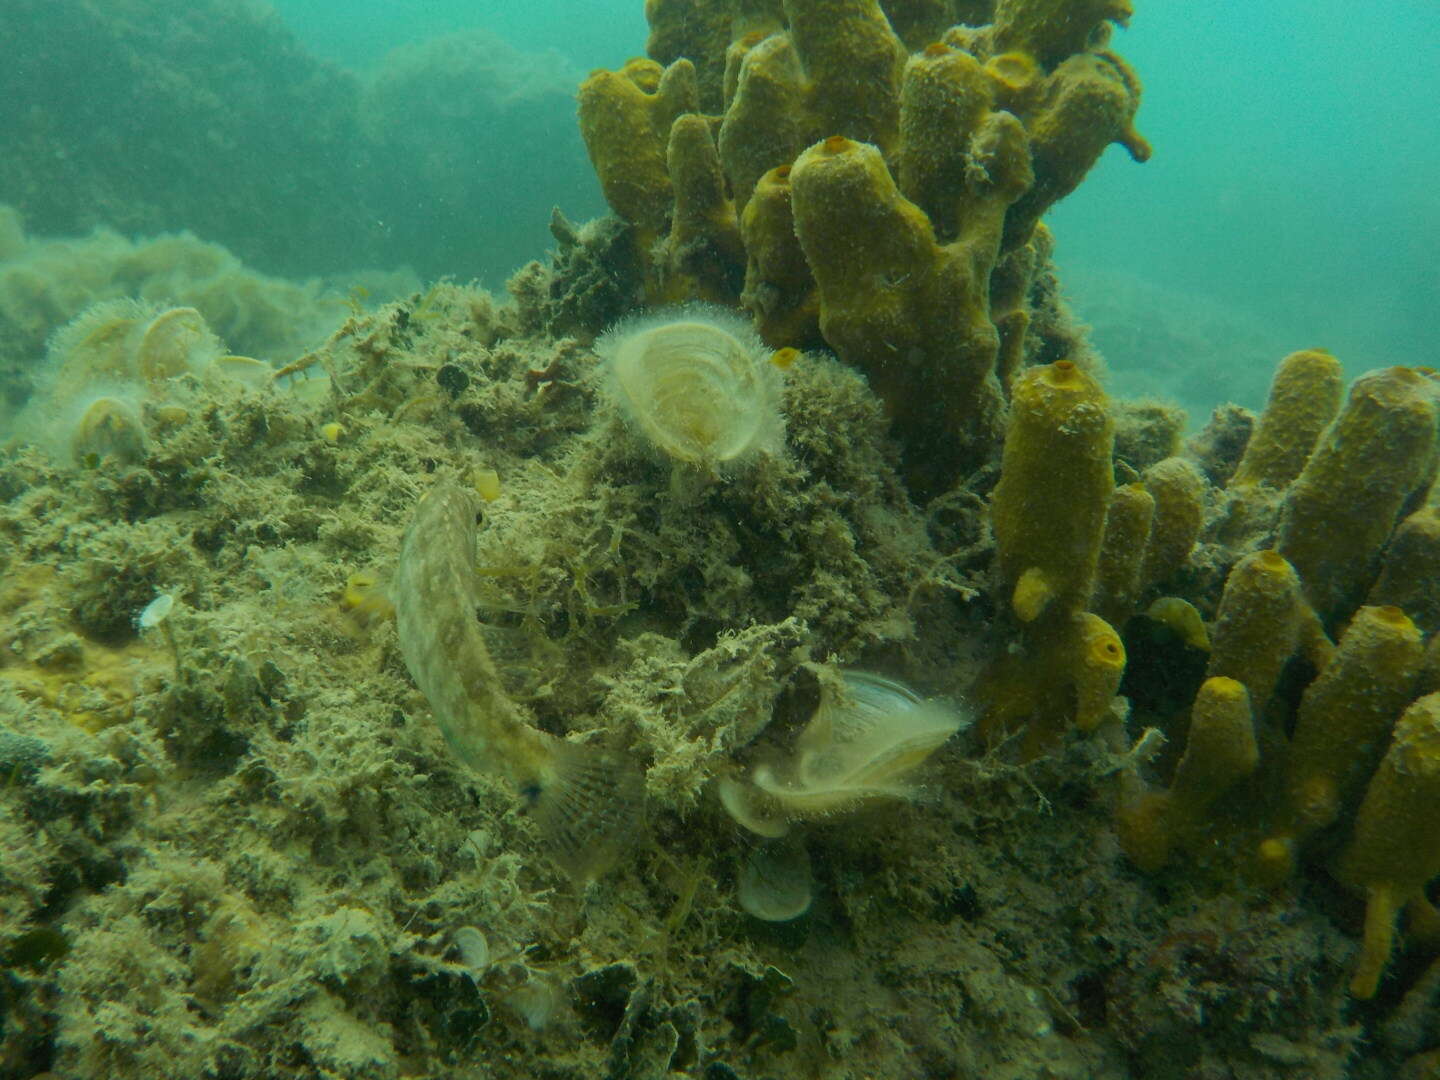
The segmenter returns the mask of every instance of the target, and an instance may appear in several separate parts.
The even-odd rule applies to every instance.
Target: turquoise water
[[[360,65],[376,62],[394,47],[462,29],[482,28],[497,34],[517,48],[539,54],[553,49],[584,70],[598,66],[614,67],[642,49],[647,31],[642,4],[615,0],[530,0],[524,4],[495,0],[356,0],[347,4],[329,0],[280,0],[274,5],[298,35],[316,53],[343,64]]]
[[[1103,276],[1157,289],[1145,297],[1193,310],[1195,321],[1209,322],[1211,303],[1233,311],[1240,350],[1268,334],[1272,348],[1326,347],[1356,372],[1388,364],[1436,363],[1436,306],[1440,301],[1440,129],[1435,121],[1440,92],[1440,7],[1420,0],[1404,0],[1366,11],[1337,0],[1210,3],[1199,18],[1193,5],[1161,0],[1138,4],[1132,27],[1116,35],[1116,45],[1143,77],[1147,91],[1136,123],[1157,148],[1151,161],[1138,169],[1114,146],[1074,196],[1058,206],[1050,221],[1060,238],[1061,268],[1076,270],[1080,307],[1104,308]],[[1268,363],[1257,373],[1215,343],[1213,377],[1240,381],[1248,405],[1264,387]],[[1138,369],[1149,361],[1142,346],[1128,350],[1100,335],[1115,365]],[[1084,287],[1093,275],[1097,294]]]

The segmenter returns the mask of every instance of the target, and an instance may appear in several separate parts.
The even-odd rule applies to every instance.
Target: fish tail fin
[[[556,860],[578,882],[592,881],[611,869],[636,840],[643,815],[644,790],[643,772],[629,757],[588,745],[550,738],[547,766],[527,795],[531,798],[535,819]]]

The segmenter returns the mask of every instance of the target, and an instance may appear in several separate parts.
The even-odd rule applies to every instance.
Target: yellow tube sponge
[[[896,176],[900,190],[926,212],[937,238],[943,242],[955,239],[965,218],[964,209],[965,176],[970,166],[969,136],[977,131],[991,109],[991,88],[982,65],[970,54],[937,42],[911,57],[905,68],[901,89],[900,138]]]
[[[1211,652],[1211,644],[1208,630],[1200,613],[1190,602],[1176,596],[1163,596],[1156,599],[1146,610],[1146,617],[1165,626],[1181,641],[1191,648],[1206,653]]]
[[[1324,435],[1284,500],[1277,549],[1297,568],[1313,607],[1327,622],[1342,620],[1358,604],[1376,575],[1381,551],[1408,500],[1430,482],[1434,474],[1437,414],[1434,385],[1412,368],[1394,367],[1362,376],[1353,383],[1345,407]]]
[[[1359,999],[1372,997],[1391,954],[1395,915],[1408,904],[1425,907],[1424,886],[1440,873],[1440,751],[1440,694],[1431,694],[1414,701],[1396,725],[1392,745],[1370,783],[1358,815],[1351,843],[1343,854],[1339,868],[1341,879],[1366,893],[1365,926],[1360,956],[1350,985],[1351,993]]]
[[[1440,691],[1440,634],[1436,634],[1429,639],[1417,677],[1417,694],[1426,694]]]
[[[1142,589],[1142,570],[1156,504],[1154,496],[1141,484],[1128,484],[1114,489],[1106,516],[1104,536],[1099,557],[1092,608],[1112,624],[1121,627],[1133,612]]]
[[[1428,505],[1408,516],[1396,529],[1385,550],[1380,576],[1367,598],[1367,603],[1396,605],[1404,610],[1427,635],[1440,630],[1440,506]]]
[[[790,34],[807,76],[808,103],[820,131],[846,134],[851,138],[888,149],[894,145],[899,123],[898,86],[907,51],[892,29],[878,0],[791,0],[785,5]]]
[[[1092,46],[1106,20],[1125,25],[1134,12],[1128,0],[998,0],[994,7],[993,40],[996,51],[1019,50],[1029,54],[1047,69]]]
[[[701,109],[709,114],[722,111],[721,87],[726,51],[733,37],[761,24],[771,28],[778,26],[781,0],[748,0],[742,15],[734,2],[716,3],[711,0],[645,0],[645,14],[649,27],[646,55],[665,66],[685,57],[696,63]]]
[[[972,143],[974,198],[963,238],[938,245],[926,213],[900,194],[878,148],[835,135],[807,149],[796,161],[790,177],[796,234],[818,285],[821,332],[843,360],[863,369],[913,451],[906,458],[906,476],[920,498],[949,488],[963,464],[982,457],[998,434],[1001,394],[995,369],[1000,337],[989,317],[989,277],[995,263],[1006,207],[1025,186],[1029,167],[1023,129],[1008,113],[991,113]]]
[[[1094,731],[1111,713],[1111,706],[1117,693],[1125,670],[1126,654],[1120,636],[1107,621],[1094,613],[1083,612],[1075,616],[1071,669],[1074,686],[1075,708],[1074,723],[1082,732]]]
[[[1068,361],[1028,369],[1016,382],[1002,458],[1001,477],[992,496],[991,510],[997,549],[997,570],[1004,594],[1010,597],[1013,611],[1022,622],[1031,623],[1048,610],[1063,618],[1083,610],[1093,589],[1113,483],[1111,456],[1113,429],[1105,395],[1093,378]]]
[[[1224,677],[1210,677],[1201,685],[1193,704],[1185,751],[1178,764],[1170,788],[1172,821],[1183,830],[1200,828],[1217,799],[1256,768],[1258,753],[1251,713],[1250,698],[1243,683]]]
[[[787,164],[772,169],[761,178],[741,216],[740,224],[747,260],[741,303],[752,314],[761,337],[770,345],[804,347],[819,344],[818,303],[814,280],[795,232],[790,189],[791,166]]]
[[[1166,580],[1184,565],[1198,538],[1203,524],[1205,483],[1197,469],[1183,458],[1170,457],[1157,462],[1145,471],[1142,482],[1154,501],[1154,511],[1141,574],[1141,587],[1148,587]]]
[[[735,206],[728,196],[709,120],[697,114],[685,114],[676,119],[670,130],[667,160],[674,201],[671,229],[664,243],[662,294],[664,301],[677,302],[694,299],[734,306],[740,295],[746,257]]]
[[[1053,252],[1053,236],[1043,223],[1035,229],[1028,243],[1001,253],[991,274],[990,293],[990,316],[999,334],[1000,342],[996,360],[996,376],[1008,397],[1016,375],[1024,365],[1028,333],[1032,319],[1031,290],[1038,276]]]
[[[666,157],[671,126],[680,114],[696,112],[699,108],[695,71],[690,61],[682,58],[664,69],[652,60],[632,59],[619,71],[596,70],[581,85],[578,96],[579,127],[608,204],[624,221],[657,231],[669,217],[673,195]]]
[[[1022,51],[1011,51],[989,56],[984,65],[984,71],[990,82],[997,105],[1020,116],[1029,114],[1039,102],[1043,93],[1044,73],[1031,55]]]
[[[720,151],[736,202],[743,207],[760,176],[776,166],[792,162],[801,148],[834,133],[877,146],[887,155],[895,146],[899,125],[899,86],[907,50],[891,28],[877,0],[794,0],[786,4],[787,30],[769,35],[744,51],[720,134]]]
[[[1126,653],[1119,635],[1103,618],[1087,611],[1055,619],[1047,617],[1023,634],[1017,646],[999,655],[976,683],[975,696],[984,706],[979,734],[991,744],[1022,723],[1026,726],[1020,754],[1028,760],[1052,748],[1072,726],[1086,732],[1094,731],[1113,713],[1111,708],[1125,669]]]
[[[1412,698],[1423,652],[1420,632],[1399,608],[1363,606],[1346,629],[1331,661],[1303,694],[1285,765],[1281,832],[1261,845],[1261,862],[1272,881],[1287,876],[1293,866],[1295,845],[1313,832],[1330,825],[1359,802],[1365,782],[1380,760],[1395,720]]]
[[[1150,873],[1161,868],[1175,846],[1190,846],[1205,838],[1211,811],[1218,799],[1256,768],[1259,758],[1247,691],[1242,683],[1226,677],[1211,677],[1201,685],[1193,705],[1186,747],[1168,790],[1143,794],[1119,810],[1115,827],[1123,850],[1136,866]]]
[[[1119,142],[1136,162],[1148,161],[1152,149],[1132,125],[1142,92],[1139,79],[1124,61],[1110,52],[1072,55],[1045,81],[1045,101],[1024,119],[1033,157],[1034,183],[1012,208],[1006,223],[1004,247],[1010,249],[1026,242],[1039,219],[1054,203],[1074,190],[1110,143]]]
[[[1344,390],[1343,368],[1334,356],[1324,350],[1305,350],[1290,354],[1281,361],[1272,382],[1268,400],[1228,486],[1232,488],[1259,483],[1281,490],[1298,477],[1322,433],[1339,412]]]
[[[732,45],[727,70],[727,86],[733,70],[735,89],[726,93],[728,103],[720,129],[718,144],[722,163],[738,207],[745,208],[759,178],[777,166],[791,164],[804,147],[823,136],[802,106],[806,93],[805,73],[789,33],[776,33],[768,36],[743,38]]]
[[[1303,649],[1319,661],[1327,660],[1330,646],[1300,590],[1300,581],[1294,569],[1278,552],[1265,549],[1244,558],[1232,568],[1224,586],[1212,634],[1212,653],[1206,676],[1224,676],[1244,682],[1257,715],[1263,714],[1286,661]]]

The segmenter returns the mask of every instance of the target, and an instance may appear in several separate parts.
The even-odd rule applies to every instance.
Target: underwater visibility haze
[[[1440,296],[1440,19],[1433,5],[1131,0],[538,0],[534,4],[305,0],[0,0],[0,644],[0,1078],[266,1078],[1418,1080],[1440,1076],[1440,367],[1433,314]]]

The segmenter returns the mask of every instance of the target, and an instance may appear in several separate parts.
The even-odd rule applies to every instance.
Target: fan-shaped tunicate
[[[909,798],[915,793],[908,776],[947,739],[971,721],[953,705],[941,700],[923,700],[901,683],[872,673],[848,671],[823,679],[820,707],[799,737],[790,758],[756,764],[748,778],[726,777],[720,781],[720,797],[727,811],[743,826],[763,836],[784,836],[792,821],[820,817],[878,800]]]
[[[545,977],[531,974],[524,983],[512,990],[504,999],[507,1005],[534,1031],[542,1030],[552,1019],[560,1004],[560,996],[556,987]]]
[[[780,411],[781,374],[769,351],[745,321],[722,309],[691,305],[622,321],[596,341],[595,350],[604,362],[605,388],[628,422],[652,445],[673,461],[704,467],[734,465],[763,452],[778,452],[783,444],[783,421]]]
[[[812,898],[812,875],[809,854],[802,843],[787,839],[761,844],[749,853],[740,869],[737,892],[741,908],[754,917],[768,922],[785,922],[798,918],[810,909]]]
[[[269,366],[247,358],[225,356],[222,345],[196,308],[165,308],[125,299],[101,302],[86,310],[52,336],[45,358],[35,374],[35,393],[12,425],[20,441],[42,446],[58,458],[68,457],[91,465],[110,458],[123,465],[134,465],[146,457],[147,439],[142,417],[147,407],[167,403],[178,377],[235,371],[239,365],[257,365],[267,373]]]
[[[488,941],[483,932],[474,926],[462,926],[454,931],[452,938],[462,964],[471,970],[473,977],[482,973],[490,966],[491,952]]]

